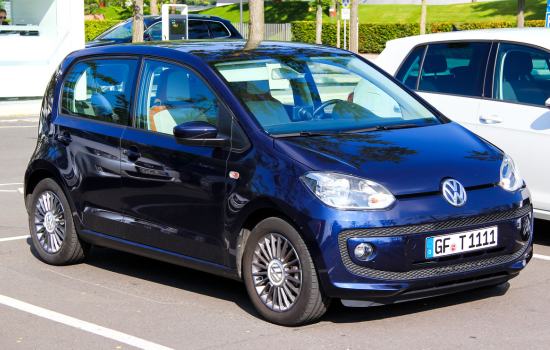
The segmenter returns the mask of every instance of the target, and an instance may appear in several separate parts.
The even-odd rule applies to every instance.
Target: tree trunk
[[[176,14],[176,10],[175,7],[172,7],[171,10],[171,14]],[[176,4],[178,3],[177,0],[172,0],[171,2],[172,4]]]
[[[426,24],[426,0],[422,0],[421,21],[420,19],[420,35],[424,35],[425,34]]]
[[[322,44],[322,4],[320,0],[317,0],[316,24],[316,44]]]
[[[158,5],[157,0],[150,0],[150,14],[153,15],[159,15]]]
[[[351,0],[350,21],[349,47],[351,52],[358,53],[358,10],[359,0]]]
[[[338,2],[336,2],[337,20],[337,36],[336,40],[337,44],[337,48],[340,48],[341,43],[340,42],[340,34],[341,30],[340,25],[340,3]]]
[[[518,0],[517,20],[517,27],[519,28],[523,28],[524,26],[524,14],[525,4],[525,0]]]
[[[260,44],[264,38],[264,0],[249,0],[249,37],[247,42],[243,50],[251,50],[257,48]]]
[[[133,33],[132,42],[143,42],[144,36],[143,8],[143,0],[133,0]]]

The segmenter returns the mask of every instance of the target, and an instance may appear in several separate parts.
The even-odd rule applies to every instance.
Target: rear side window
[[[192,20],[190,20],[188,24],[189,39],[209,39],[210,37],[209,31],[207,26],[204,21]]]
[[[470,43],[458,42],[433,45],[429,45],[422,66],[422,72],[417,90],[471,96],[481,96],[482,90],[482,84],[478,84],[483,75],[486,64],[486,59],[490,44],[488,43]]]
[[[226,27],[223,24],[219,22],[215,22],[209,21],[208,23],[214,37],[225,37],[230,36],[230,34]]]
[[[138,61],[129,59],[115,59],[111,60],[91,60],[76,64],[65,81],[62,94],[62,112],[68,114],[100,121],[124,125],[128,125],[132,95],[132,87]]]
[[[420,63],[424,55],[425,50],[425,46],[421,46],[414,49],[405,61],[401,67],[401,68],[395,78],[400,81],[405,85],[411,89],[416,89],[417,83],[420,67]]]

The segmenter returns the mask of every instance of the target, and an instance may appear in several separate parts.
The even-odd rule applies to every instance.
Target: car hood
[[[423,127],[350,134],[339,134],[331,136],[321,136],[274,139],[274,146],[276,150],[304,164],[313,170],[339,172],[366,178],[383,184],[395,195],[403,195],[439,191],[443,178],[455,178],[465,187],[493,184],[500,182],[500,171],[502,152],[454,122],[446,124]]]

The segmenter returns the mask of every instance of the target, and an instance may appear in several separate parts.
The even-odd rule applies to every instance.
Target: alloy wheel
[[[60,199],[51,191],[45,191],[38,197],[38,201],[36,205],[35,220],[35,233],[37,236],[38,241],[44,250],[49,253],[55,253],[60,250],[64,240],[66,228],[65,213]]]
[[[302,286],[302,272],[300,259],[290,241],[281,235],[274,233],[270,233],[261,238],[256,246],[252,260],[252,274],[256,291],[263,303],[270,309],[274,311],[281,312],[289,310],[294,306],[300,294]]]

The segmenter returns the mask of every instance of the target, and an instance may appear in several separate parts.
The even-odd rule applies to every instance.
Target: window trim
[[[127,127],[133,119],[133,115],[135,112],[133,107],[134,101],[130,104],[130,108],[128,112],[128,122],[126,125],[101,121],[77,115],[64,113],[62,106],[62,100],[64,88],[69,75],[77,64],[88,61],[95,60],[102,60],[125,59],[134,60],[138,61],[134,75],[131,92],[138,82],[136,78],[140,71],[140,67],[139,63],[140,59],[140,55],[130,55],[126,54],[120,55],[114,55],[102,56],[98,55],[78,57],[67,67],[66,72],[63,77],[59,95],[57,100],[58,104],[58,111],[57,115],[62,117],[75,118],[88,121],[112,126]],[[132,95],[132,99],[135,100],[135,95]]]

